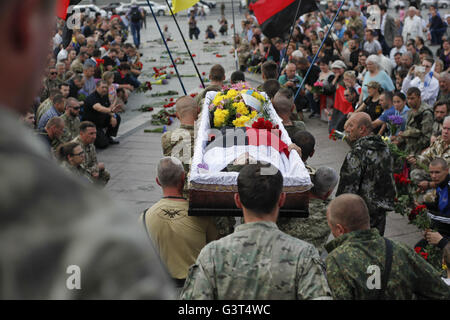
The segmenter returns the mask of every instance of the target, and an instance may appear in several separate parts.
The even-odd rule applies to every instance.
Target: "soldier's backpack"
[[[131,12],[130,14],[131,18],[131,22],[136,23],[141,22],[139,21],[143,18],[142,17],[141,13],[138,7],[134,7]]]

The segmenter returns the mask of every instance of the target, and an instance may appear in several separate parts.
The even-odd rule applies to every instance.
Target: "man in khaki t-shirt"
[[[149,209],[144,212],[142,217],[150,237],[158,251],[162,260],[167,267],[169,272],[176,282],[178,286],[182,286],[187,275],[190,266],[195,263],[198,255],[203,247],[208,243],[218,238],[218,233],[215,225],[211,217],[198,217],[188,216],[188,212],[189,202],[183,196],[183,189],[185,174],[181,161],[173,157],[163,157],[158,165],[156,182],[163,188],[163,198]]]

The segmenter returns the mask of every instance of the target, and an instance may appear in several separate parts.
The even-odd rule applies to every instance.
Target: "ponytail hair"
[[[69,142],[64,144],[63,144],[57,148],[57,153],[56,151],[57,158],[61,161],[65,161],[69,160],[66,158],[70,155],[73,155],[73,151],[79,144],[75,142]]]

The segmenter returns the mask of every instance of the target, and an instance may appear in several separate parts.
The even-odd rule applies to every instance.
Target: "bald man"
[[[393,176],[393,160],[389,148],[382,140],[380,136],[372,134],[372,126],[370,116],[364,112],[352,114],[345,124],[346,139],[351,145],[351,149],[348,153],[341,168],[340,175],[340,181],[336,195],[350,193],[360,195],[366,202],[369,210],[370,218],[370,226],[378,229],[381,235],[384,234],[386,219],[386,212],[394,209],[394,198],[396,194]]]
[[[292,140],[295,134],[300,131],[306,131],[306,127],[303,121],[292,121],[291,117],[295,108],[294,100],[293,97],[289,98],[281,94],[276,93],[272,101],[273,106],[275,110],[282,120],[284,128],[285,128],[289,136]]]
[[[365,202],[360,196],[352,194],[344,194],[339,196],[330,203],[327,210],[327,218],[328,224],[335,239],[324,245],[329,254],[326,259],[327,279],[334,299],[358,300],[399,299],[406,300],[422,298],[427,299],[450,299],[450,289],[441,279],[438,271],[412,249],[403,244],[383,238],[376,229],[370,229],[370,221],[369,212]]]
[[[161,139],[162,147],[164,156],[172,156],[182,160],[186,174],[189,170],[190,164],[190,160],[193,155],[194,145],[194,125],[199,113],[199,108],[195,100],[189,96],[183,96],[176,101],[176,116],[180,122],[180,126],[178,129],[164,133]]]

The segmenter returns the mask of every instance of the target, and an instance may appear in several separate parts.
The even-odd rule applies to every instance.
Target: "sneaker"
[[[116,140],[114,140],[111,136],[109,139],[109,144],[114,145],[120,144],[120,142]]]

